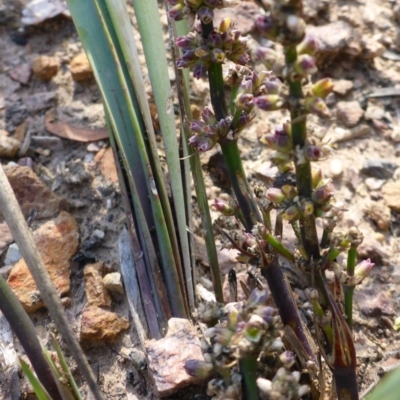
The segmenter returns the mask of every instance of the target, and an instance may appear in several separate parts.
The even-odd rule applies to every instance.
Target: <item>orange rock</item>
[[[110,147],[106,149],[102,149],[97,153],[95,157],[95,161],[99,166],[102,173],[106,180],[114,184],[118,184],[118,178],[117,171],[112,150]]]
[[[70,262],[77,249],[79,240],[78,226],[75,220],[69,213],[62,211],[57,218],[42,225],[34,232],[33,236],[46,268],[55,287],[60,297],[70,291]],[[8,283],[20,301],[27,312],[33,312],[44,306],[41,296],[24,260],[20,259],[12,269],[8,279]]]
[[[120,317],[115,313],[96,306],[88,306],[83,309],[81,324],[81,334],[80,332],[81,339],[92,340],[97,340],[114,341],[121,332],[129,328],[129,323],[126,317]]]
[[[66,206],[66,201],[55,194],[47,187],[42,182],[32,170],[31,168],[24,166],[16,166],[5,166],[4,170],[16,196],[25,218],[28,218],[33,209],[35,212],[35,219],[43,219],[51,217]]]
[[[59,65],[59,60],[55,57],[51,57],[42,55],[35,59],[33,62],[32,68],[34,75],[43,80],[49,80],[58,73]]]
[[[71,60],[70,65],[70,69],[72,77],[75,81],[84,81],[93,78],[93,75],[89,61],[85,53],[80,53]]]
[[[89,264],[85,266],[84,271],[85,287],[87,300],[89,305],[98,306],[104,306],[108,307],[111,306],[111,300],[110,296],[108,292],[105,288],[103,282],[103,274],[104,264],[102,261],[93,264]]]

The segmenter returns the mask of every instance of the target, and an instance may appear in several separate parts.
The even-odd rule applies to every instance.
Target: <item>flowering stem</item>
[[[293,330],[312,361],[318,366],[318,361],[311,347],[307,337],[300,317],[299,312],[288,284],[285,278],[281,267],[277,258],[269,263],[266,262],[261,268],[261,273],[267,281],[273,297],[284,325],[289,325]]]
[[[250,187],[246,178],[236,139],[225,139],[220,142],[221,150],[227,166],[232,186],[244,218],[246,230],[250,231],[256,221],[262,222],[260,213],[257,207]],[[228,114],[225,96],[222,65],[218,63],[212,63],[208,69],[209,84],[210,88],[211,101],[216,118],[219,120],[226,118]],[[202,24],[203,34],[210,32],[210,25],[212,31],[212,24]]]
[[[288,248],[281,242],[278,240],[272,235],[268,233],[264,236],[265,241],[267,241],[277,252],[288,260],[292,262],[296,261],[295,260],[295,257],[292,251]]]
[[[355,286],[348,286],[344,285],[344,302],[345,314],[347,317],[346,322],[351,329],[352,324],[353,298],[354,290]],[[354,271],[356,262],[357,246],[353,245],[352,244],[348,252],[347,267],[347,274],[350,276],[354,276]]]
[[[243,398],[246,400],[258,400],[259,398],[258,394],[258,390],[256,382],[257,374],[257,356],[249,356],[242,359],[239,364],[240,366],[240,370],[243,376],[242,384]]]
[[[256,206],[251,189],[247,181],[240,156],[240,152],[236,140],[227,140],[223,143],[220,143],[223,156],[227,165],[232,186],[244,217],[245,227],[247,231],[251,230],[256,221],[262,221],[258,208]]]
[[[312,183],[311,166],[309,161],[304,156],[300,156],[306,141],[307,136],[306,121],[306,117],[300,105],[302,101],[303,97],[302,85],[300,80],[294,80],[288,79],[287,81],[289,88],[289,106],[291,118],[292,133],[292,137],[295,154],[294,159],[296,174],[296,179],[299,198],[308,200],[311,198],[312,190]],[[310,215],[300,220],[300,228],[303,246],[307,252],[308,258],[319,259],[320,253],[314,215]],[[285,46],[285,61],[288,66],[294,63],[297,58],[296,46]]]

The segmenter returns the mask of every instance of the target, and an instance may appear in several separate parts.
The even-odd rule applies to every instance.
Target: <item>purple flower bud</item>
[[[233,331],[227,328],[220,327],[216,327],[214,331],[214,338],[215,342],[223,346],[227,346],[229,343],[233,335]]]
[[[197,14],[200,21],[205,24],[210,24],[213,20],[214,14],[212,9],[208,7],[202,6],[197,10]]]
[[[213,369],[213,365],[204,361],[192,359],[188,359],[185,363],[184,367],[187,374],[194,377],[201,379],[206,379],[211,373]]]
[[[287,350],[282,353],[281,353],[279,357],[281,361],[286,369],[290,369],[293,364],[294,364],[295,360],[295,354],[292,352]]]
[[[326,105],[325,101],[322,99],[318,97],[309,97],[305,99],[305,109],[309,112],[315,114],[320,117],[323,118],[328,118],[330,115],[330,111]]]
[[[325,98],[332,92],[334,85],[331,79],[329,78],[325,78],[318,81],[313,85],[312,90],[313,95],[320,98]]]
[[[178,47],[185,48],[197,47],[198,45],[198,41],[196,37],[194,35],[190,34],[186,36],[184,36],[178,37],[176,40],[176,44]]]
[[[221,136],[225,136],[228,132],[232,122],[232,118],[233,117],[229,116],[223,119],[222,119],[215,124],[215,127],[217,131]]]
[[[184,9],[184,5],[182,4],[176,4],[176,5],[169,9],[168,14],[170,18],[176,21],[179,21],[183,19],[185,15]]]
[[[250,123],[251,119],[250,115],[243,111],[240,116],[238,120],[235,128],[235,132],[237,133],[241,131]]]
[[[316,161],[320,160],[323,155],[324,155],[322,150],[320,146],[310,145],[306,147],[305,147],[304,151],[306,158],[310,161]]]
[[[243,80],[240,86],[242,92],[247,93],[252,93],[253,85],[252,81],[250,79],[246,79],[244,80]]]
[[[237,97],[235,102],[238,109],[247,111],[248,112],[252,109],[254,105],[253,100],[253,95],[249,93],[243,93]]]
[[[195,120],[194,119],[191,123],[190,128],[193,132],[200,133],[202,132],[205,125],[203,121]]]
[[[237,52],[235,53],[228,53],[228,54],[227,58],[233,62],[240,65],[246,65],[249,63],[250,59],[249,55],[245,52]]]
[[[225,216],[231,216],[235,215],[236,211],[238,210],[238,206],[236,207],[231,206],[233,205],[219,198],[216,198],[211,206],[212,207]]]
[[[216,144],[216,140],[215,142],[212,138],[206,137],[201,137],[201,139],[197,147],[197,148],[199,151],[200,152],[205,152],[211,150]]]
[[[276,25],[270,16],[265,15],[261,15],[256,18],[255,25],[256,27],[260,32],[262,34],[266,37],[272,40],[276,38],[278,34],[278,29]]]
[[[265,64],[265,65],[269,70],[273,67],[276,62],[278,58],[278,56],[277,52],[270,48],[259,46],[261,47],[258,47],[255,53],[256,58]]]
[[[292,151],[293,147],[292,141],[291,137],[287,135],[288,134],[282,132],[281,134],[276,134],[276,150],[277,150],[283,153],[289,153]]]
[[[309,75],[313,74],[317,72],[317,68],[315,64],[315,59],[311,56],[307,54],[301,54],[303,55],[299,55],[294,65],[294,68],[297,73],[301,76],[305,77]]]
[[[267,111],[273,111],[281,109],[283,107],[284,103],[281,96],[272,94],[273,95],[264,95],[256,97],[254,100],[255,105],[261,109]]]
[[[323,205],[329,202],[333,197],[333,188],[331,184],[328,184],[314,190],[312,194],[312,199],[315,203],[319,205]]]
[[[272,325],[273,324],[275,320],[275,316],[277,315],[277,311],[275,308],[268,306],[260,306],[259,308],[258,306],[254,312],[255,314],[260,316],[268,325]]]
[[[269,298],[269,294],[267,289],[263,290],[254,289],[250,294],[250,295],[247,301],[247,306],[266,306]]]
[[[314,212],[314,206],[313,202],[309,201],[303,201],[300,206],[300,210],[303,217],[307,217],[313,214]]]
[[[220,34],[218,32],[214,31],[212,32],[211,32],[207,39],[207,42],[210,47],[214,48],[218,48],[222,49],[223,45],[222,39]]]
[[[193,75],[196,79],[200,79],[202,77],[206,76],[208,68],[208,66],[204,60],[197,60],[194,65],[193,68]]]
[[[318,40],[312,35],[307,35],[303,41],[297,46],[297,52],[299,55],[304,54],[315,55],[318,50],[320,46],[320,44]]]
[[[266,196],[268,200],[269,200],[273,203],[278,204],[278,205],[283,203],[286,199],[286,198],[281,189],[277,188],[269,188],[266,192]]]
[[[358,284],[362,282],[369,274],[372,268],[375,264],[371,262],[372,261],[368,258],[367,260],[364,260],[357,265],[356,266],[354,272],[354,276],[356,281],[355,284]]]
[[[211,61],[215,63],[219,63],[221,64],[224,62],[225,58],[225,53],[220,49],[216,48],[212,50],[211,55]]]
[[[290,222],[296,221],[297,220],[301,217],[301,213],[299,207],[295,204],[293,204],[293,205],[289,207],[282,213],[282,217]]]
[[[208,137],[216,140],[217,138],[218,140],[218,130],[215,125],[205,125],[203,129],[203,134]]]
[[[268,134],[267,134],[260,139],[261,142],[266,145],[270,148],[274,150],[278,149],[277,148],[277,139],[276,135]]]
[[[212,110],[208,107],[204,107],[204,108],[202,111],[202,118],[205,123],[209,125],[212,125],[216,123],[217,121],[215,116]]]
[[[188,141],[189,145],[190,145],[196,148],[199,144],[201,140],[202,136],[197,134],[195,134],[191,136]]]
[[[268,94],[278,94],[282,85],[281,81],[276,77],[271,77],[263,82],[267,91]]]
[[[296,187],[292,185],[286,184],[281,187],[281,190],[285,196],[287,200],[293,200],[298,194],[297,188]]]

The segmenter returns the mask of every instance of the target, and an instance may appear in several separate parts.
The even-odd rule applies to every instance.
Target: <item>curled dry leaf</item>
[[[100,140],[108,138],[108,132],[106,128],[86,128],[82,126],[68,122],[66,117],[58,117],[56,111],[52,109],[45,113],[45,125],[47,130],[51,133],[62,138],[68,139],[81,142],[88,142]]]

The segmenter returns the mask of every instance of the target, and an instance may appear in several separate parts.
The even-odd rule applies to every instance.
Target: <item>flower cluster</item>
[[[277,373],[273,379],[275,391],[280,386],[285,394],[290,386],[290,378],[283,379],[283,371],[292,367],[295,359],[294,354],[288,351],[283,351],[283,344],[279,337],[279,332],[275,329],[278,322],[277,311],[268,305],[269,294],[266,289],[261,290],[255,289],[251,293],[246,303],[229,303],[224,307],[225,315],[219,323],[207,330],[201,344],[204,360],[190,360],[186,362],[185,367],[187,374],[201,378],[206,378],[217,372],[226,379],[214,378],[208,384],[207,394],[214,399],[240,399],[241,378],[236,368],[239,361],[247,357],[258,356],[262,353],[263,357],[268,356],[276,358],[276,364],[283,367],[277,370]],[[291,381],[299,390],[298,378]],[[201,320],[202,313],[198,312]],[[274,375],[276,371],[269,371]],[[275,355],[281,353],[279,357]]]
[[[246,41],[241,36],[240,31],[237,30],[229,18],[224,18],[217,29],[213,29],[206,39],[201,35],[201,26],[197,26],[195,31],[190,33],[186,36],[178,37],[176,41],[177,46],[182,49],[182,56],[177,61],[177,68],[193,68],[194,77],[199,78],[205,75],[211,63],[224,63],[226,59],[241,65],[246,65],[249,61],[249,57],[247,53]]]
[[[361,283],[369,274],[372,268],[375,264],[369,259],[365,259],[355,266],[354,275],[350,276],[346,273],[346,264],[344,264],[342,268],[336,263],[333,264],[333,271],[335,275],[339,282],[345,286],[355,286]]]
[[[313,183],[313,190],[311,199],[299,199],[297,189],[295,186],[288,184],[283,185],[281,188],[271,188],[267,189],[265,196],[274,206],[282,211],[282,217],[289,221],[293,222],[313,214],[319,217],[323,216],[332,209],[334,198],[334,192],[333,187],[329,179],[324,179],[320,169],[312,169]]]
[[[233,134],[230,129],[232,118],[230,117],[218,121],[209,107],[205,107],[202,112],[202,120],[194,120],[191,124],[191,130],[193,133],[189,140],[189,144],[201,152],[207,151],[213,148],[222,138],[227,137],[229,133]]]
[[[213,18],[213,9],[218,8],[231,7],[238,3],[238,0],[167,0],[167,2],[170,6],[168,13],[171,18],[177,21],[193,16],[197,14],[201,20],[204,18],[210,19],[211,22]],[[203,21],[205,23],[209,23],[207,22]]]
[[[278,110],[282,108],[284,104],[284,97],[282,94],[282,83],[275,75],[270,72],[264,71],[257,73],[251,70],[244,78],[240,86],[240,90],[235,100],[235,105],[238,110],[242,110],[248,113],[252,110],[255,105],[261,109],[268,111]]]
[[[301,375],[299,371],[294,371],[292,372],[288,371],[282,366],[277,372],[272,380],[268,380],[263,378],[257,378],[257,385],[260,391],[262,399],[275,400],[286,399],[291,400],[298,399],[307,394],[310,390],[308,385],[302,385],[299,383]]]

